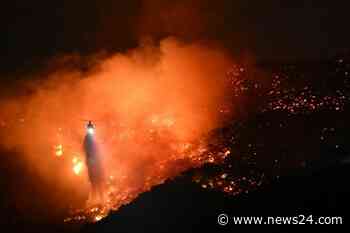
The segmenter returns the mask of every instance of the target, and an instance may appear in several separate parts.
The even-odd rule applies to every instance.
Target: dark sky
[[[58,54],[69,52],[92,53],[103,49],[109,51],[122,51],[136,46],[138,41],[146,35],[155,39],[173,35],[185,40],[213,40],[235,52],[248,52],[261,59],[300,59],[324,57],[335,54],[349,47],[350,35],[347,24],[350,20],[349,8],[350,4],[346,0],[328,1],[319,0],[291,1],[268,0],[264,1],[248,0],[132,0],[125,1],[105,0],[34,0],[30,1],[16,0],[3,0],[1,4],[0,13],[1,43],[0,50],[2,67],[22,64],[37,58],[54,56]]]

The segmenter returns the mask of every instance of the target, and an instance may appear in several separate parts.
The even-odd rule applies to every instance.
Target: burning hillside
[[[70,206],[74,209],[85,208],[86,204],[84,200],[88,199],[88,210],[97,213],[94,219],[98,220],[110,210],[133,200],[137,195],[191,167],[197,167],[208,161],[213,162],[230,154],[225,150],[219,155],[208,154],[203,136],[220,125],[231,113],[230,89],[226,77],[226,72],[233,63],[229,56],[217,48],[200,44],[185,44],[172,39],[162,41],[159,48],[151,45],[143,46],[126,54],[117,54],[101,61],[90,71],[84,72],[77,68],[68,70],[56,70],[50,73],[46,79],[38,79],[30,83],[21,83],[29,94],[8,97],[1,102],[2,146],[9,149],[17,150],[26,155],[25,160],[33,169],[37,170],[42,178],[54,183],[56,187],[68,187],[75,196],[67,192],[67,199],[57,203],[57,208],[66,208]],[[85,132],[84,125],[86,119],[94,121],[96,125],[95,139],[101,150],[102,167],[107,178],[104,190],[105,200],[96,202],[88,198],[90,188],[88,181],[84,150],[82,144]],[[47,198],[54,190],[42,190],[48,193]],[[227,109],[222,114],[221,109]]]

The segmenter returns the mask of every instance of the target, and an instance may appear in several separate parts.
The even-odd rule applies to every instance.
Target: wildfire
[[[110,211],[130,202],[140,194],[190,168],[196,168],[208,163],[216,165],[224,162],[238,153],[232,149],[236,142],[236,132],[240,125],[232,124],[232,130],[227,137],[220,136],[226,129],[215,130],[223,125],[225,119],[230,119],[230,113],[237,114],[237,120],[245,117],[245,106],[255,106],[261,96],[263,104],[257,109],[257,113],[285,111],[292,114],[305,113],[329,108],[340,112],[349,100],[345,90],[323,96],[310,87],[286,88],[282,81],[288,79],[281,76],[271,77],[273,83],[257,82],[250,78],[250,73],[246,67],[234,66],[226,75],[226,70],[232,61],[219,51],[200,46],[188,46],[169,39],[161,43],[160,53],[147,59],[149,50],[135,51],[128,55],[119,54],[100,63],[96,72],[58,72],[47,77],[48,81],[37,90],[29,100],[15,99],[1,107],[1,117],[9,115],[8,120],[15,119],[19,111],[24,117],[18,120],[21,124],[6,123],[6,127],[0,131],[4,136],[2,143],[10,147],[20,145],[33,166],[48,177],[49,182],[58,169],[67,168],[60,165],[51,170],[51,160],[60,157],[60,162],[67,164],[68,178],[64,171],[62,177],[57,177],[57,184],[76,189],[78,194],[83,194],[87,189],[75,184],[83,179],[68,179],[71,174],[82,177],[85,167],[84,156],[70,151],[80,151],[85,133],[83,123],[72,119],[77,116],[87,116],[98,120],[99,135],[93,135],[101,141],[104,171],[109,178],[104,191],[107,197],[106,203],[98,203],[99,208],[84,208],[67,220],[98,221]],[[234,195],[259,186],[266,176],[258,172],[248,177],[231,175],[232,166],[208,180],[196,178],[196,182],[204,188],[215,188]],[[48,145],[47,152],[53,156],[43,156],[39,152]],[[215,140],[206,141],[206,137],[215,131]],[[32,141],[33,129],[39,137]],[[23,122],[27,122],[32,127],[23,127]],[[53,139],[53,134],[59,125],[58,132]],[[326,135],[321,135],[321,141],[326,140]],[[233,106],[238,104],[237,113]],[[1,120],[0,125],[4,127],[5,123]],[[52,140],[57,144],[52,147]],[[56,111],[64,107],[64,111]],[[249,115],[251,109],[246,109]],[[257,153],[253,151],[254,158]]]
[[[232,92],[226,87],[225,72],[232,62],[230,57],[220,49],[194,44],[184,44],[170,37],[159,45],[150,45],[151,51],[158,51],[153,54],[143,47],[126,54],[117,54],[107,59],[102,59],[91,66],[93,72],[82,72],[78,69],[49,73],[43,85],[33,85],[34,91],[27,95],[29,99],[15,99],[0,108],[11,119],[21,114],[31,127],[25,127],[17,124],[7,128],[11,133],[5,135],[9,146],[20,144],[34,167],[44,174],[51,183],[51,176],[57,178],[57,184],[74,190],[77,196],[62,199],[62,203],[66,201],[75,208],[80,208],[81,199],[89,190],[90,184],[76,185],[85,178],[84,174],[88,169],[85,164],[85,156],[82,151],[86,132],[81,118],[96,120],[96,124],[99,134],[92,137],[96,140],[97,149],[105,177],[115,177],[108,180],[109,184],[103,184],[103,192],[110,204],[98,203],[100,208],[93,213],[96,221],[112,209],[117,209],[122,205],[130,202],[140,194],[190,168],[200,166],[208,161],[206,151],[201,152],[206,143],[199,142],[201,138],[220,125],[221,117],[217,109],[228,100],[224,94]],[[209,159],[212,163],[222,160],[221,155],[212,155]],[[30,140],[33,134],[32,128],[36,130],[38,136],[37,140]],[[53,156],[41,156],[41,150],[46,154],[46,150]],[[83,217],[93,215],[84,209]],[[69,179],[75,175],[80,179]],[[52,164],[57,165],[54,169],[50,169]],[[59,160],[61,164],[56,163],[53,159]],[[55,176],[57,171],[61,176]]]

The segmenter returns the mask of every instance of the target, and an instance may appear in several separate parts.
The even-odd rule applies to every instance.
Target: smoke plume
[[[87,198],[89,191],[86,168],[81,165],[85,158],[82,144],[85,133],[85,120],[92,120],[96,126],[96,139],[99,144],[105,172],[110,179],[113,189],[108,191],[111,196],[114,192],[124,196],[114,197],[113,201],[116,208],[140,193],[188,168],[197,166],[191,149],[205,135],[213,129],[219,127],[222,122],[220,110],[228,101],[229,91],[225,75],[233,61],[225,52],[215,46],[201,43],[185,43],[173,38],[168,38],[161,41],[159,46],[144,42],[140,47],[123,54],[115,54],[111,56],[98,56],[87,59],[93,64],[87,70],[74,65],[79,58],[58,58],[51,64],[50,72],[43,72],[41,77],[32,77],[30,81],[18,83],[16,87],[22,89],[21,95],[9,95],[1,101],[1,147],[18,152],[21,160],[41,178],[32,182],[48,184],[51,188],[42,191],[47,199],[54,198],[60,199],[51,203],[57,209],[82,205]],[[63,68],[59,64],[70,64]]]

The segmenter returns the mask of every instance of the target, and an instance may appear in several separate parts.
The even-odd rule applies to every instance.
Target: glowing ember
[[[55,154],[57,157],[61,157],[63,154],[63,146],[60,144],[56,146],[55,149]]]
[[[81,161],[78,157],[74,157],[72,160],[73,166],[73,171],[76,175],[80,175],[83,169],[84,165],[83,161]]]
[[[95,221],[99,221],[105,216],[99,215],[98,215],[95,217]]]

